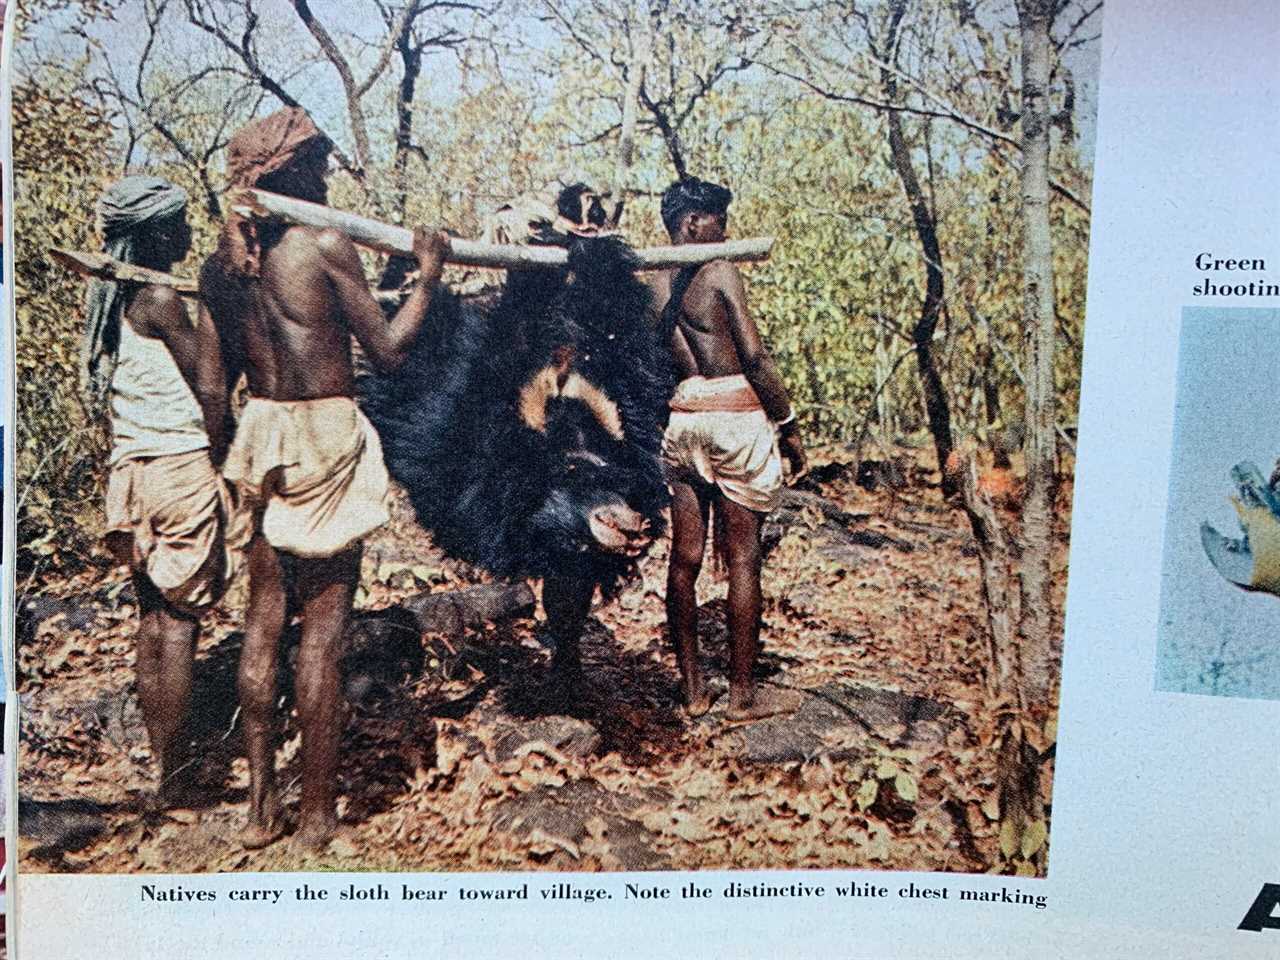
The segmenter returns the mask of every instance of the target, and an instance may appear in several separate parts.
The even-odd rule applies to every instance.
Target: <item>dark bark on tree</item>
[[[912,334],[930,431],[934,441],[944,496],[956,493],[955,481],[945,468],[953,448],[949,403],[934,356],[932,343],[944,301],[944,275],[936,223],[913,166],[899,110],[890,109],[885,112],[892,159],[912,211],[913,221],[922,252],[926,273],[926,290],[919,317],[913,329]],[[885,46],[888,51],[896,49],[899,26],[906,10],[906,0],[898,0],[893,9]],[[880,77],[887,101],[895,104],[898,94],[897,79],[891,70],[881,68]]]
[[[421,11],[419,0],[413,0],[406,4],[398,20],[389,25],[389,31],[377,61],[364,81],[357,81],[349,63],[326,28],[316,18],[307,0],[293,0],[293,6],[300,19],[315,39],[322,52],[339,75],[347,105],[348,119],[355,145],[355,153],[352,174],[363,182],[372,156],[367,121],[364,112],[363,99],[386,69],[393,51],[401,39],[410,32],[413,23]]]
[[[1021,666],[1014,621],[1013,596],[1009,574],[1009,564],[1013,553],[1011,543],[989,499],[979,488],[976,462],[972,456],[965,456],[959,474],[961,501],[971,526],[978,551],[984,603],[987,615],[990,645],[990,666],[987,677],[988,689],[996,701],[1010,694],[1017,699]]]
[[[642,82],[639,89],[640,99],[652,116],[661,134],[669,156],[678,179],[685,179],[688,174],[680,136],[662,106],[650,98]]]
[[[394,204],[396,222],[403,223],[406,217],[409,190],[408,167],[409,157],[415,150],[412,140],[412,105],[416,90],[416,84],[421,72],[424,46],[412,44],[410,35],[407,30],[399,38],[396,46],[402,62],[402,77],[398,87],[396,100],[397,122],[395,138],[395,153],[393,162]]]
[[[813,407],[809,417],[808,426],[816,434],[821,434],[823,429],[823,412],[826,408],[827,400],[819,372],[819,366],[812,343],[806,340],[801,342],[801,352],[805,361],[806,377],[813,402]]]
[[[996,431],[1002,415],[998,381],[995,376],[996,356],[989,324],[979,313],[972,301],[966,300],[966,307],[977,335],[976,359],[976,372],[982,394],[987,441],[993,449],[994,466],[1008,470],[1011,466],[1008,445],[997,440]]]
[[[993,440],[1001,415],[998,385],[992,372],[995,368],[995,355],[990,344],[984,344],[979,351],[978,361],[980,369],[981,387],[983,393],[984,411],[989,440]],[[994,443],[994,466],[1008,470],[1012,465],[1005,444]]]

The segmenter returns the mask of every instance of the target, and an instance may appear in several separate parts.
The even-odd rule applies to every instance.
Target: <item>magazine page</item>
[[[278,956],[422,953],[650,956],[1269,956],[1280,933],[1274,760],[1262,741],[1280,684],[1267,629],[1280,593],[1280,497],[1270,483],[1279,450],[1263,390],[1276,331],[1269,56],[1280,17],[1234,1],[1213,13],[1134,0],[823,3],[202,0],[19,0],[2,65],[11,88],[14,288],[13,593],[17,832],[9,896],[15,956]]]

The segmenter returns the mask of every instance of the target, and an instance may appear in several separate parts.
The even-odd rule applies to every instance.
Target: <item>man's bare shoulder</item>
[[[707,283],[720,287],[741,284],[741,274],[736,264],[724,259],[716,259],[708,262],[699,273],[700,277],[704,278]]]
[[[354,259],[359,260],[355,245],[348,236],[334,228],[292,227],[289,233],[295,243],[304,243],[309,245],[321,256],[332,263],[345,264]]]
[[[741,296],[744,290],[744,285],[741,273],[734,263],[722,259],[710,261],[698,270],[690,289],[696,289],[695,296],[705,296],[715,294],[730,296]]]
[[[145,284],[135,298],[135,303],[148,309],[162,311],[171,311],[182,305],[182,297],[173,287],[159,284]]]
[[[130,322],[138,332],[144,335],[157,336],[163,333],[181,333],[190,329],[189,314],[181,296],[173,288],[161,285],[149,284],[142,287],[131,304],[129,314]]]

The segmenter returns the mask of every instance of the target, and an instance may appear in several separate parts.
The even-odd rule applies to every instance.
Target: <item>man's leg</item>
[[[178,734],[186,717],[190,702],[193,662],[198,623],[194,616],[180,612],[167,603],[144,571],[133,569],[133,584],[140,610],[140,622],[137,638],[136,671],[139,696],[152,752],[159,764],[159,785],[156,798],[161,806],[169,806],[178,801],[182,793],[180,778],[175,776],[179,764]]]
[[[250,799],[247,823],[240,842],[249,849],[265,846],[279,837],[284,829],[282,810],[275,782],[274,765],[275,754],[274,717],[279,640],[284,626],[286,603],[284,578],[279,559],[274,549],[259,532],[248,549],[249,598],[238,678],[238,687],[250,777]]]
[[[724,522],[720,527],[727,535],[728,543],[723,545],[727,557],[729,581],[728,596],[728,627],[730,643],[730,699],[727,714],[731,720],[751,720],[791,711],[799,706],[800,698],[792,693],[778,690],[757,691],[753,677],[753,670],[758,652],[762,605],[760,532],[763,516],[718,494],[714,508],[720,512]]]
[[[302,736],[302,790],[297,841],[316,849],[325,845],[337,830],[336,802],[338,755],[345,713],[340,680],[339,664],[360,573],[361,547],[357,546],[331,558],[297,560],[298,586],[303,622],[295,685]]]
[[[669,630],[676,649],[687,713],[692,717],[701,716],[709,710],[712,702],[698,659],[696,583],[701,567],[706,537],[709,500],[698,493],[692,485],[682,481],[673,481],[672,486],[672,541],[668,577],[666,602]]]
[[[548,577],[544,580],[542,597],[549,632],[555,645],[552,660],[553,682],[566,694],[571,693],[579,687],[582,681],[580,641],[590,609],[595,589],[595,582],[569,577]]]

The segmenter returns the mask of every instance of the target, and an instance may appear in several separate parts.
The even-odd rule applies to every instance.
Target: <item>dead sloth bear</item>
[[[664,532],[663,510],[669,498],[660,463],[661,437],[674,381],[670,352],[652,316],[650,290],[636,278],[634,254],[618,237],[589,235],[610,225],[599,199],[580,183],[559,193],[557,220],[530,222],[528,242],[568,246],[568,268],[513,270],[489,310],[442,291],[407,363],[394,375],[361,378],[361,403],[381,437],[388,470],[407,490],[418,519],[446,552],[507,578],[544,578],[543,600],[555,649],[555,680],[571,689],[580,673],[578,642],[597,585],[608,595],[616,591],[653,539]]]

